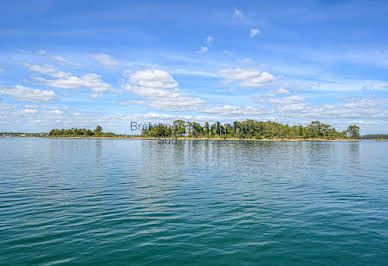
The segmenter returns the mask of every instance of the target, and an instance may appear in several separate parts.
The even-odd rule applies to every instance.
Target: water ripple
[[[179,142],[175,145],[160,144],[156,141],[124,140],[66,140],[23,138],[0,139],[0,174],[0,257],[6,265],[116,264],[153,265],[157,264],[208,265],[280,265],[284,264],[313,265],[388,265],[387,249],[388,245],[388,166],[386,162],[388,142],[369,142],[353,143],[331,142],[314,143],[308,142],[213,142],[195,141]]]

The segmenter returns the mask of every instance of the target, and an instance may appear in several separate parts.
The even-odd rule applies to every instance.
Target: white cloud
[[[289,94],[289,91],[283,88],[279,88],[276,92],[279,94]]]
[[[211,45],[213,42],[214,44],[215,38],[211,36],[208,36],[206,40],[206,43],[209,45]]]
[[[112,92],[116,91],[111,87],[111,85],[103,81],[100,75],[93,73],[86,74],[79,77],[71,74],[60,71],[55,67],[50,65],[43,65],[43,66],[26,63],[24,65],[31,71],[33,71],[53,77],[58,79],[47,79],[40,77],[35,77],[34,79],[45,85],[56,88],[71,89],[79,89],[83,87],[89,88],[95,92]]]
[[[56,109],[57,110],[46,110],[42,111],[42,113],[49,114],[57,114],[55,115],[63,114],[64,112],[60,110]]]
[[[209,48],[205,46],[202,46],[199,51],[199,53],[204,53],[208,52],[208,50]]]
[[[273,97],[277,95],[286,95],[290,93],[289,91],[283,88],[280,88],[276,90],[271,90],[266,93],[266,96]]]
[[[261,72],[257,70],[253,69],[247,69],[235,68],[233,69],[225,69],[221,70],[218,72],[219,76],[223,77],[228,82],[233,82],[238,81],[240,87],[261,87],[272,81],[274,78],[270,73],[266,72]]]
[[[97,93],[95,94],[90,94],[89,96],[92,98],[102,98],[104,95],[101,93]]]
[[[53,79],[35,78],[39,82],[48,86],[56,88],[71,89],[79,89],[83,87],[89,88],[95,92],[112,92],[116,91],[111,87],[111,85],[107,83],[102,80],[101,76],[95,73],[90,73],[79,77],[77,76],[70,76],[66,74],[62,77],[57,79]]]
[[[252,38],[261,33],[259,29],[253,28],[251,29],[250,30],[250,34],[249,34],[251,38]]]
[[[268,114],[272,112],[268,110],[263,107],[264,108],[258,108],[249,106],[245,107],[226,105],[219,105],[217,106],[209,107],[202,110],[200,111],[205,113],[216,114],[226,116],[248,116],[257,115]]]
[[[69,64],[75,66],[80,66],[80,64],[78,63],[72,62],[66,59],[62,56],[54,55],[50,55],[49,57],[58,62],[62,64]]]
[[[119,102],[119,104],[124,105],[129,105],[133,104],[138,105],[145,105],[146,103],[145,101],[137,100],[127,100]]]
[[[138,71],[132,74],[130,74],[130,80],[132,84],[136,84],[136,86],[143,87],[162,89],[168,89],[175,88],[179,85],[178,84],[168,72],[160,70],[154,69],[155,70],[150,70]]]
[[[168,72],[161,70],[154,69],[150,70],[138,71],[134,73],[124,73],[129,77],[129,81],[123,85],[123,88],[145,99],[139,102],[156,109],[171,110],[178,110],[182,111],[189,110],[194,110],[205,102],[201,99],[180,93],[178,88],[178,84]]]
[[[303,101],[305,98],[302,96],[293,95],[293,96],[284,97],[280,98],[271,98],[268,100],[272,103],[283,105],[287,105],[297,103]]]
[[[248,79],[241,82],[240,85],[242,87],[260,87],[272,81],[274,78],[270,73],[266,72],[262,72],[261,74],[251,79]]]
[[[55,100],[57,97],[54,91],[50,90],[46,90],[34,89],[20,85],[16,85],[16,86],[7,87],[0,89],[0,94],[2,94],[10,96],[24,101],[41,102],[46,102]]]
[[[304,118],[313,120],[330,119],[361,119],[365,120],[382,119],[388,119],[388,111],[384,106],[386,103],[386,101],[358,98],[360,99],[354,99],[349,103],[342,105],[329,105],[329,104],[318,106],[314,106],[309,103],[293,103],[280,106],[279,111],[281,116],[285,116],[289,118]]]
[[[281,107],[280,110],[282,112],[294,112],[298,111],[302,112],[306,112],[310,110],[310,105],[303,103],[291,103]]]
[[[30,114],[34,114],[38,112],[38,110],[34,109],[25,109],[24,108],[23,113]]]
[[[49,65],[45,65],[39,66],[41,65],[35,65],[28,63],[24,63],[24,66],[28,68],[31,71],[39,72],[39,73],[47,75],[52,75],[57,72],[58,72],[58,70],[55,66]]]
[[[64,57],[60,56],[53,56],[53,59],[61,63],[68,63],[68,62]]]
[[[340,92],[353,91],[381,91],[388,90],[388,82],[379,80],[328,80],[319,82],[315,81],[303,80],[292,80],[288,79],[288,80],[281,81],[282,85],[286,87],[293,87],[305,90],[324,91]]]
[[[174,93],[165,98],[160,98],[151,100],[148,104],[151,107],[155,109],[181,111],[198,110],[199,106],[204,104],[204,101],[202,99],[185,95],[183,95],[179,93]]]
[[[208,36],[205,41],[205,45],[202,46],[198,52],[199,53],[206,53],[208,52],[210,47],[211,47],[215,40],[215,38],[211,36]]]
[[[62,56],[56,55],[51,54],[44,50],[40,50],[39,53],[42,55],[48,56],[50,58],[62,64],[69,64],[75,66],[80,66],[80,64],[78,63],[72,62]]]
[[[363,108],[374,107],[378,105],[378,104],[375,100],[369,99],[357,98],[353,98],[350,103],[345,104],[344,106],[350,108]]]
[[[106,67],[110,68],[117,67],[119,64],[119,62],[109,55],[105,54],[94,54],[89,56],[91,57],[91,58],[97,61],[102,64]]]
[[[249,79],[256,77],[260,75],[260,71],[252,69],[247,69],[236,68],[232,69],[225,69],[221,70],[218,72],[220,76],[230,81],[240,80],[244,80]]]
[[[242,18],[243,16],[243,14],[239,9],[235,8],[233,13],[233,17],[238,18]]]

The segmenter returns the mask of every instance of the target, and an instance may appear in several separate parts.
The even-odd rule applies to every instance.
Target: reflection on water
[[[9,138],[0,140],[0,174],[0,257],[8,264],[53,264],[57,263],[120,264],[210,264],[262,264],[266,265],[289,264],[307,265],[316,264],[387,264],[386,251],[388,235],[388,183],[386,158],[388,143],[368,142],[265,142],[179,141],[175,144],[162,144],[157,141],[125,140],[100,140]]]

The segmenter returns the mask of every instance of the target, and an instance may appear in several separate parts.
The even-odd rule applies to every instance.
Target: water
[[[0,264],[10,265],[97,264],[162,265],[166,264],[185,265],[388,265],[388,142],[276,142],[180,142],[176,144],[161,144],[156,141],[128,140],[92,140],[13,138],[0,138]]]

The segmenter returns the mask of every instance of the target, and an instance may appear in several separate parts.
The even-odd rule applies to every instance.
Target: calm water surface
[[[188,265],[388,265],[388,142],[367,141],[359,143],[317,142],[180,142],[176,144],[161,144],[156,141],[128,140],[90,140],[19,138],[0,138],[0,265],[102,264],[161,265],[165,264]]]

